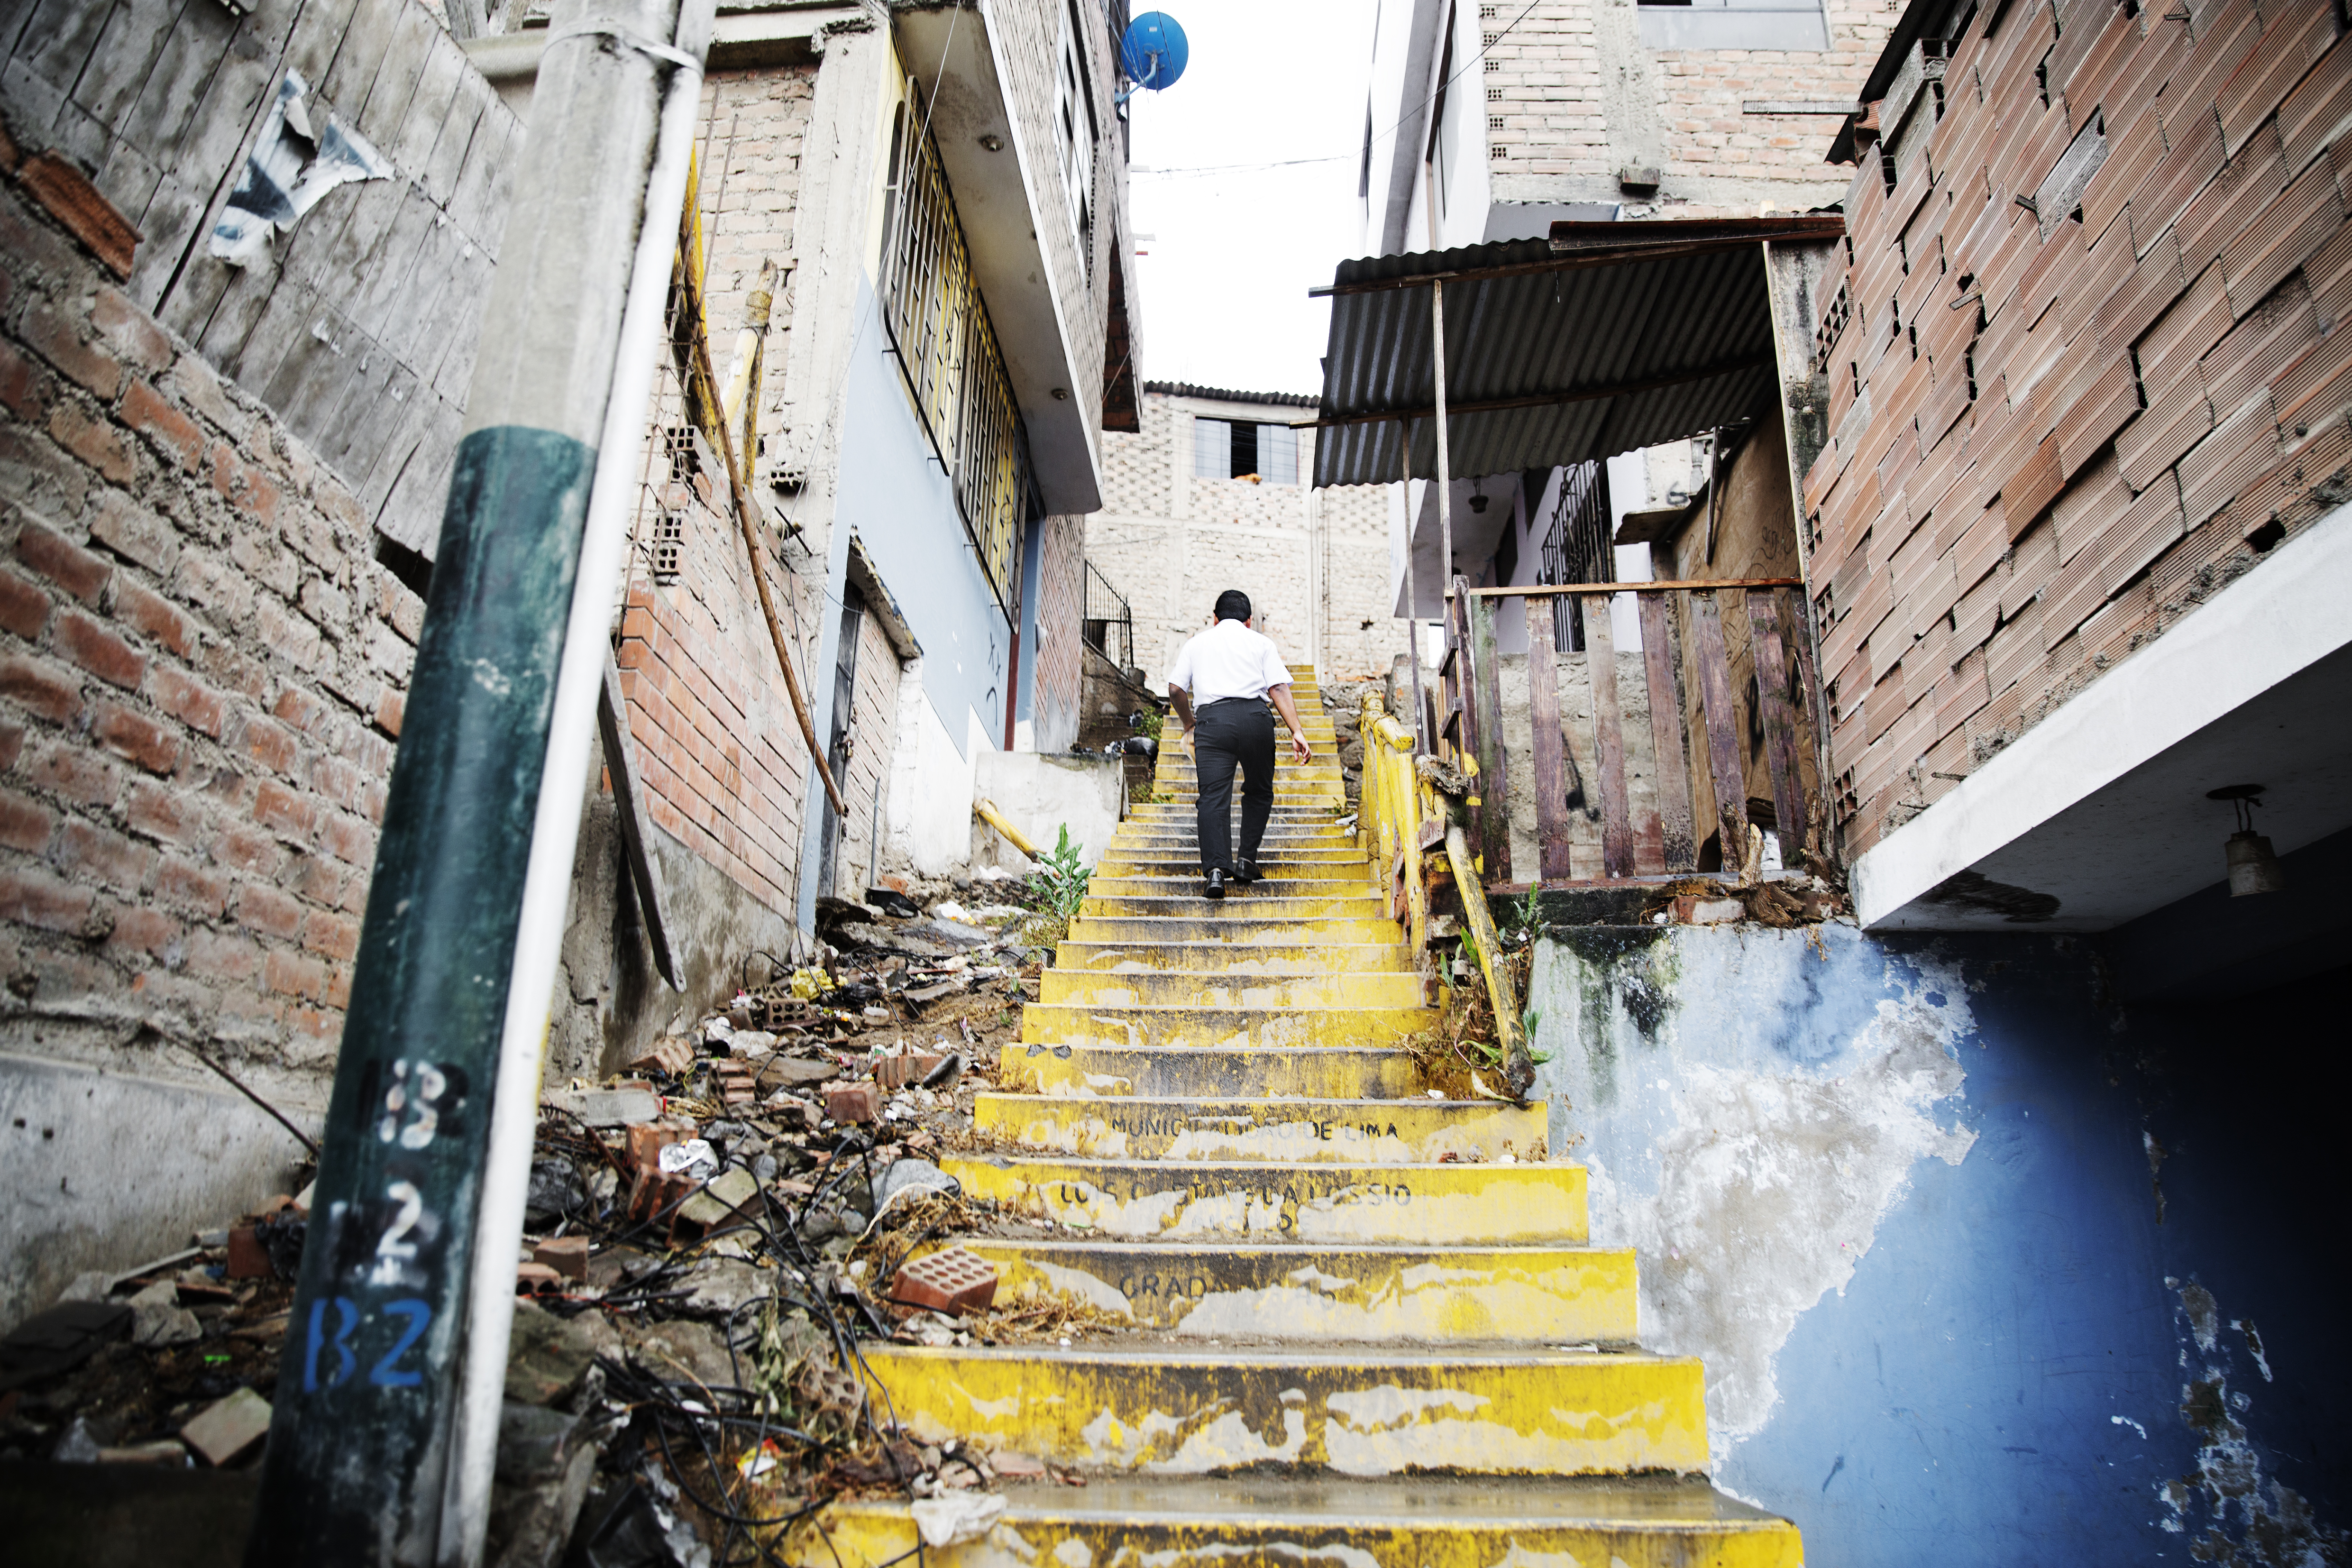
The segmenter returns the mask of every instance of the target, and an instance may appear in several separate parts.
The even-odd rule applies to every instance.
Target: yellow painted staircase
[[[1347,826],[1333,731],[1311,670],[1293,669],[1311,763],[1278,765],[1276,810],[1260,858],[1269,879],[1213,903],[1200,896],[1192,765],[1170,735],[1158,776],[1172,803],[1139,806],[1100,860],[1084,906],[975,1119],[1003,1152],[947,1161],[967,1190],[1057,1225],[1054,1239],[968,1241],[1001,1270],[1000,1299],[1063,1295],[1136,1324],[1131,1335],[1043,1347],[869,1348],[868,1368],[899,1420],[922,1436],[1036,1455],[1087,1474],[1090,1485],[1019,1485],[985,1538],[925,1552],[939,1568],[1186,1568],[1266,1562],[1354,1568],[1683,1568],[1801,1563],[1796,1529],[1710,1488],[1701,1363],[1638,1349],[1633,1254],[1588,1246],[1585,1172],[1548,1159],[1547,1107],[1432,1098],[1399,1038],[1433,1022],[1401,929],[1385,913],[1364,848]],[[870,1568],[913,1556],[918,1535],[904,1502],[837,1503],[802,1562]]]

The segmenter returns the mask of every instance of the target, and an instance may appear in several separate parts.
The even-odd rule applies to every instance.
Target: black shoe
[[[1203,894],[1205,898],[1212,900],[1221,900],[1224,897],[1226,889],[1226,874],[1222,868],[1212,868],[1206,874]]]
[[[1240,861],[1232,879],[1237,884],[1244,885],[1252,884],[1263,879],[1264,875],[1255,861],[1244,858]]]

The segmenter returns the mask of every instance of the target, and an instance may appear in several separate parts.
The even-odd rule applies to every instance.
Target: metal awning
[[[1771,405],[1777,380],[1762,241],[1833,239],[1843,234],[1843,218],[1831,215],[1769,218],[1554,224],[1549,240],[1508,241],[1439,252],[1344,261],[1326,294],[1334,300],[1312,483],[1317,487],[1395,482],[1400,477],[1398,420],[1411,423],[1412,478],[1437,476],[1433,289],[1443,282],[1450,470],[1456,479],[1548,468],[1612,456],[1730,425]]]

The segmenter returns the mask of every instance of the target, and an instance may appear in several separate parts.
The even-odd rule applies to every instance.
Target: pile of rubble
[[[937,1345],[1060,1339],[1114,1327],[1064,1304],[997,1303],[993,1268],[948,1237],[1033,1233],[1030,1223],[961,1194],[936,1156],[971,1144],[972,1110],[1037,983],[1034,885],[992,884],[1003,901],[902,913],[825,900],[817,947],[796,966],[749,954],[735,995],[688,1030],[659,1040],[612,1079],[552,1087],[543,1096],[530,1179],[488,1561],[512,1568],[593,1563],[603,1568],[776,1562],[832,1498],[882,1489],[908,1497],[931,1544],[976,1537],[1003,1508],[988,1489],[1002,1477],[1084,1481],[1024,1457],[927,1446],[866,1403],[858,1344],[877,1338]],[[307,1218],[307,1189],[127,1274],[88,1276],[0,1345],[0,1458],[251,1469],[262,1450]]]

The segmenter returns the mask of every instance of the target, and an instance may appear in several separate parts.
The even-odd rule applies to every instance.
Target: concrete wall
[[[1812,565],[1849,858],[1939,801],[1979,766],[2244,573],[2263,551],[2343,501],[2352,451],[2352,339],[2332,329],[2352,303],[2352,231],[2338,169],[2352,154],[2340,101],[2352,63],[2340,16],[2327,6],[2278,7],[2275,20],[2236,6],[2135,14],[2068,4],[2063,34],[2049,3],[2011,10],[1990,39],[1983,11],[1952,47],[1941,120],[1919,111],[1895,148],[1900,179],[1889,191],[1874,150],[1844,203],[1853,261],[1826,283],[1817,352],[1830,371],[1830,441],[1804,478],[1821,535]],[[2042,222],[2026,206],[2095,115],[2104,126],[2105,158],[2072,205]]]
[[[1996,937],[1892,942],[1835,924],[1809,932],[1742,928],[1556,928],[1538,946],[1530,994],[1557,1153],[1590,1169],[1594,1242],[1639,1248],[1644,1344],[1706,1357],[1716,1482],[1801,1524],[1810,1562],[1870,1564],[2319,1561],[2345,1540],[2347,1455],[2336,1422],[2348,1362],[2307,1261],[2345,1228],[2315,1163],[2334,1141],[2321,1125],[2342,1065],[2297,1043],[2331,1006],[2328,984],[2245,999],[2225,1013],[2117,1008],[2090,949],[2065,938]],[[2216,1038],[2263,1041],[2252,1058],[2217,1072]]]
[[[978,797],[992,801],[1042,853],[1050,854],[1056,847],[1059,830],[1066,826],[1084,864],[1091,868],[1108,845],[1122,816],[1125,801],[1124,768],[1118,759],[1027,752],[991,752],[979,758],[974,787]],[[975,863],[998,858],[1003,837],[973,817],[971,857]]]

